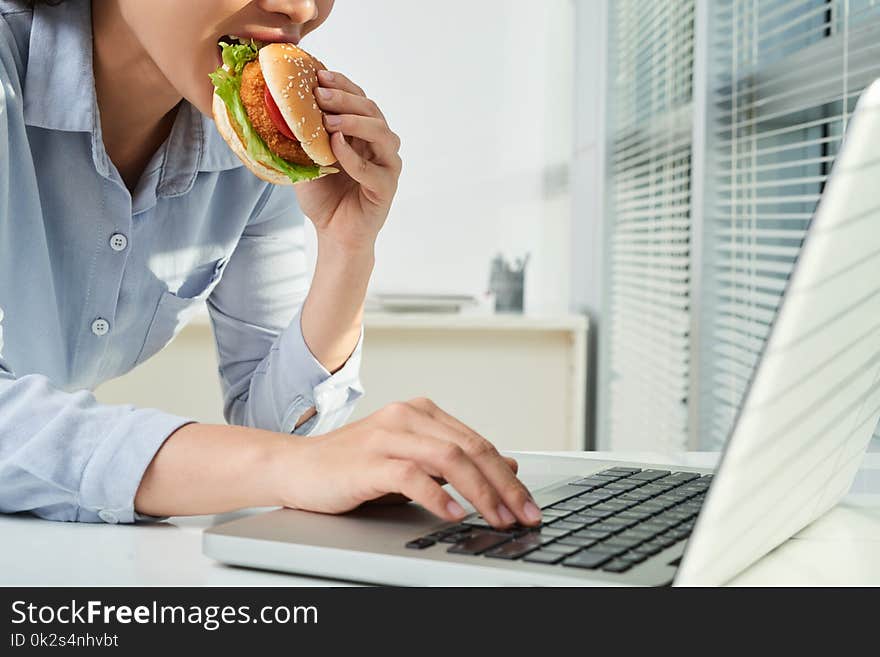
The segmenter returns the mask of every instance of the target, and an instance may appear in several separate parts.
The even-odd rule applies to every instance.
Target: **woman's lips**
[[[252,40],[256,42],[267,43],[291,43],[295,45],[299,44],[300,38],[298,35],[288,34],[281,30],[268,29],[266,30],[247,30],[239,32],[235,32],[230,35],[248,41]]]
[[[270,43],[291,43],[297,46],[301,38],[297,35],[289,35],[277,30],[246,30],[244,31],[222,35],[217,39],[216,60],[218,67],[223,65],[221,42],[232,43],[236,43],[239,39],[246,42],[253,41],[260,46]]]

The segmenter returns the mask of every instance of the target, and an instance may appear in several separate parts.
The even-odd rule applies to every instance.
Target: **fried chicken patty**
[[[270,150],[285,160],[292,163],[307,166],[313,166],[314,162],[305,152],[298,141],[289,139],[276,128],[268,112],[265,102],[266,83],[260,65],[258,61],[252,61],[246,65],[242,73],[241,98],[249,118],[256,131],[265,142]]]

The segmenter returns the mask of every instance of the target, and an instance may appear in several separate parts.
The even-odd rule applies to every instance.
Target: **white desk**
[[[25,516],[0,516],[0,585],[126,586],[131,585],[168,586],[320,586],[340,584],[332,581],[227,567],[201,555],[201,530],[233,515],[178,518],[156,525],[116,526],[48,522]],[[868,454],[850,495],[837,507],[736,578],[736,585],[880,585],[880,453]],[[714,453],[688,453],[677,458],[651,453],[595,453],[581,453],[603,459],[628,459],[657,463],[712,467],[718,458]],[[544,484],[528,476],[528,456],[520,453],[519,457],[525,483]]]

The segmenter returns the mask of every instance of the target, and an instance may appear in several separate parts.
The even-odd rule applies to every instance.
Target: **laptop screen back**
[[[849,490],[880,416],[880,80],[865,91],[850,122],[843,145],[814,216],[779,311],[678,572],[677,585],[718,585],[727,581],[831,508]]]

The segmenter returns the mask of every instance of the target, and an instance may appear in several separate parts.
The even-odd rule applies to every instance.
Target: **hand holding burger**
[[[400,142],[373,101],[367,98],[362,90],[340,73],[327,71],[322,63],[295,45],[275,43],[262,46],[255,42],[221,43],[224,66],[211,75],[215,88],[213,112],[219,132],[252,173],[274,184],[293,184],[302,210],[315,224],[319,241],[348,253],[372,253],[375,240],[388,214],[402,166],[398,151]]]

